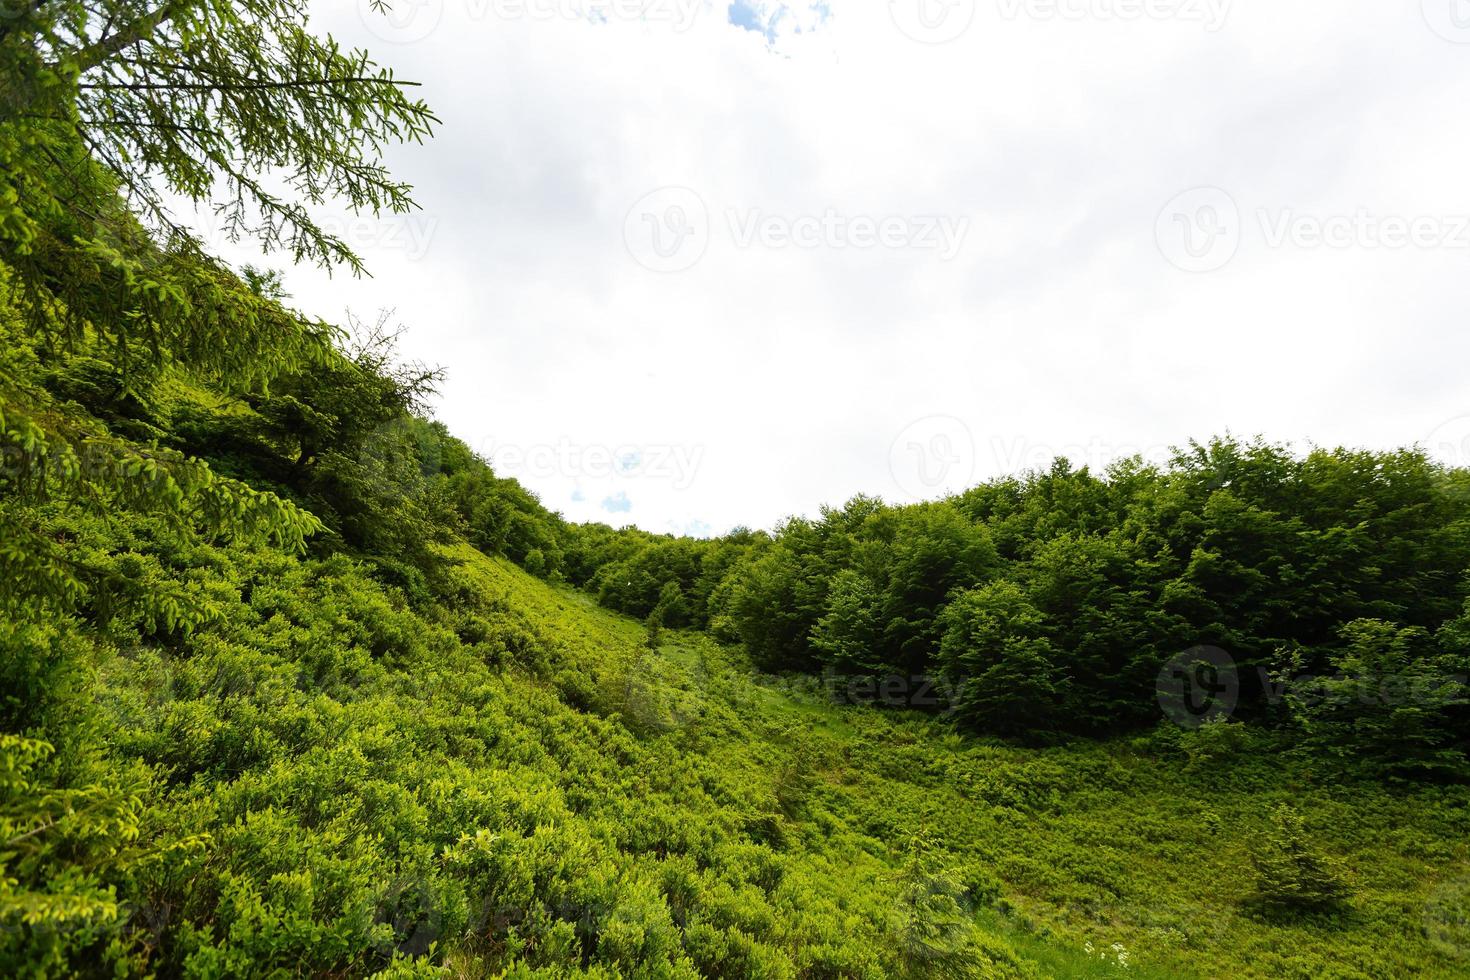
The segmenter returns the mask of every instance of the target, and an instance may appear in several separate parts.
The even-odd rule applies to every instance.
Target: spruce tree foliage
[[[901,945],[901,976],[915,978],[932,977],[958,980],[982,976],[982,961],[973,949],[979,937],[965,900],[965,890],[952,875],[925,867],[928,862],[917,855],[909,859],[902,875],[900,897],[895,911],[896,929]]]
[[[308,30],[305,4],[284,0],[64,0],[10,4],[0,20],[0,259],[4,264],[5,347],[32,337],[45,348],[105,352],[125,393],[134,397],[173,364],[232,392],[262,390],[281,373],[315,370],[332,361],[333,330],[286,310],[267,276],[237,275],[213,258],[165,206],[165,193],[211,207],[229,238],[254,237],[267,250],[283,249],[295,258],[360,267],[352,251],[311,217],[310,207],[338,198],[355,209],[402,211],[411,206],[407,187],[390,176],[379,160],[386,143],[424,138],[434,117],[387,69]],[[269,493],[218,477],[206,464],[160,447],[136,448],[116,442],[28,385],[11,364],[0,363],[0,440],[10,452],[6,485],[34,499],[62,496],[98,507],[146,506],[166,523],[244,539],[266,536],[297,548],[321,526],[315,518]],[[67,568],[29,522],[10,512],[0,519],[6,569],[35,584],[23,601],[76,599],[87,576]]]
[[[645,621],[646,630],[644,643],[647,648],[655,651],[659,649],[662,643],[664,619],[664,612],[662,607],[656,607],[648,616]]]
[[[1250,898],[1250,903],[1266,914],[1278,916],[1305,913],[1325,913],[1339,910],[1346,901],[1349,891],[1341,873],[1331,860],[1315,852],[1299,814],[1283,804],[1272,811],[1269,829],[1252,854],[1256,875],[1255,889]]]
[[[310,30],[307,5],[297,0],[67,0],[13,4],[0,28],[0,123],[6,127],[3,197],[11,202],[4,241],[23,256],[41,247],[92,255],[98,271],[130,258],[111,245],[137,242],[124,217],[131,211],[173,247],[163,261],[197,259],[199,243],[169,214],[164,189],[214,208],[229,236],[257,238],[267,251],[284,250],[295,259],[362,267],[352,250],[313,218],[309,207],[339,198],[358,211],[403,211],[413,206],[408,187],[388,174],[380,159],[387,144],[426,138],[435,120],[431,112],[390,70],[376,65],[364,51],[347,50]],[[70,303],[73,318],[104,299],[94,289],[91,303]],[[129,210],[96,209],[120,194]],[[103,280],[124,289],[141,282]]]

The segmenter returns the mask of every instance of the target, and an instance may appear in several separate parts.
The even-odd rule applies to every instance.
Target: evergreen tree
[[[1289,806],[1281,805],[1272,812],[1270,829],[1251,854],[1256,873],[1255,888],[1250,900],[1254,906],[1269,915],[1330,912],[1340,907],[1348,893],[1347,885],[1332,861],[1316,853],[1311,847],[1301,819]]]

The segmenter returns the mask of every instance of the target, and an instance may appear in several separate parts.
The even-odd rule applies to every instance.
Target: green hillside
[[[1437,464],[1423,449],[1293,448],[1229,434],[1182,446],[1166,464],[1127,459],[1099,474],[1066,462],[908,507],[870,497],[706,540],[568,522],[432,418],[440,369],[402,360],[389,316],[330,325],[293,309],[277,271],[226,265],[174,218],[174,196],[213,208],[229,232],[284,260],[360,269],[352,249],[311,217],[329,199],[360,213],[403,212],[414,202],[381,161],[387,144],[426,138],[437,119],[390,70],[311,32],[297,0],[60,0],[13,5],[0,15],[0,977],[415,977],[1028,978],[1061,977],[1377,978],[1470,976],[1470,470]]]
[[[636,667],[639,682],[624,685],[611,700],[625,724],[688,755],[697,754],[772,794],[765,805],[788,830],[767,845],[820,862],[821,873],[883,893],[903,911],[901,884],[913,861],[960,887],[955,896],[984,933],[1009,946],[1042,976],[1117,976],[1115,942],[1124,950],[1130,976],[1369,976],[1456,972],[1452,902],[1470,867],[1470,841],[1462,791],[1396,793],[1357,785],[1348,790],[1263,760],[1260,745],[1209,746],[1206,738],[1163,731],[1141,739],[1033,750],[961,738],[925,715],[835,704],[823,686],[756,673],[736,651],[696,634],[672,635],[654,655],[636,649],[643,631],[572,592],[551,589],[501,562],[468,565],[519,608],[575,625],[576,636],[594,636]],[[1338,862],[1362,905],[1346,929],[1341,922],[1284,926],[1252,913],[1250,900],[1259,884],[1255,858],[1269,855],[1280,807],[1296,810],[1324,859]]]
[[[1470,869],[1465,791],[1328,786],[1247,750],[1164,737],[1032,750],[960,738],[926,716],[835,704],[816,686],[752,673],[739,653],[698,634],[667,632],[657,651],[645,648],[643,626],[462,545],[453,549],[453,603],[415,612],[346,559],[302,562],[268,550],[245,553],[208,546],[161,554],[136,527],[122,534],[156,581],[209,597],[211,622],[186,634],[137,643],[138,628],[24,630],[7,638],[38,661],[84,644],[99,658],[94,677],[72,676],[89,701],[62,773],[38,743],[7,739],[11,791],[48,792],[58,823],[32,847],[15,843],[4,907],[30,927],[8,933],[4,957],[22,973],[71,970],[204,976],[333,974],[677,976],[1296,977],[1455,976],[1464,923],[1449,904]],[[1300,815],[1309,851],[1342,867],[1352,913],[1320,921],[1275,922],[1249,907],[1280,805]],[[71,527],[82,543],[96,530]]]

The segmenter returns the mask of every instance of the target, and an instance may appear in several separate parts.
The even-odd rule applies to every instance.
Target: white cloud
[[[1273,246],[1258,216],[1288,213],[1321,222],[1365,210],[1379,217],[1453,219],[1470,213],[1463,168],[1470,140],[1456,124],[1470,91],[1470,49],[1437,35],[1416,5],[1351,0],[1337,5],[1070,0],[835,2],[817,29],[767,38],[729,24],[726,4],[659,0],[670,18],[586,17],[525,15],[488,0],[427,0],[421,20],[375,38],[355,2],[320,3],[316,23],[417,80],[444,123],[435,141],[393,152],[394,172],[415,184],[424,212],[395,235],[362,235],[371,281],[294,270],[287,279],[300,304],[324,315],[396,307],[411,353],[450,368],[438,415],[483,452],[571,446],[581,461],[515,474],[574,519],[606,519],[601,502],[638,500],[630,518],[651,529],[757,526],[865,491],[906,500],[912,474],[892,472],[898,434],[930,416],[959,420],[971,431],[976,479],[1059,450],[1096,460],[1225,431],[1386,447],[1428,438],[1443,422],[1470,414],[1463,377],[1470,335],[1462,326],[1470,251],[1447,247]],[[1162,255],[1155,231],[1166,203],[1202,185],[1224,190],[1240,210],[1233,258],[1213,272],[1183,272]],[[835,214],[851,227],[942,218],[967,225],[957,253],[853,239],[743,243],[731,221],[754,211],[801,230]],[[629,242],[630,208],[666,187],[682,188],[704,250],[685,269],[651,270],[645,241]],[[683,464],[589,473],[588,453],[682,453]],[[971,17],[948,43],[925,44],[910,37],[938,11]],[[675,241],[669,210],[630,215],[644,234],[664,222],[665,248]],[[1215,31],[1186,10],[1224,13]]]

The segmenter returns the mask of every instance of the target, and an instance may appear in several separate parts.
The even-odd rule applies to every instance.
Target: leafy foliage
[[[1309,451],[1225,438],[1186,447],[1164,468],[1129,461],[1100,476],[1067,466],[977,486],[953,499],[899,508],[865,496],[776,528],[699,541],[565,521],[425,416],[438,371],[399,361],[388,316],[341,330],[289,310],[274,273],[224,267],[162,207],[166,191],[214,210],[225,231],[301,259],[358,268],[356,256],[310,216],[331,197],[372,212],[412,206],[379,159],[388,142],[423,138],[434,118],[386,69],[311,32],[296,0],[65,0],[15,5],[0,18],[0,903],[0,973],[9,976],[749,977],[1342,976],[1453,975],[1467,954],[1441,919],[1469,871],[1465,680],[1470,651],[1470,474],[1435,466],[1420,452]],[[1258,684],[1241,692],[1241,721],[1151,731],[1158,664],[1201,643],[1225,648]],[[930,707],[931,715],[833,702],[814,672],[892,707]],[[1133,741],[1054,743],[1122,728]],[[971,737],[979,733],[1054,744],[1027,749]]]

